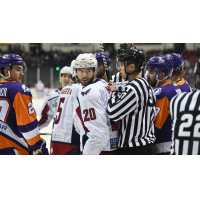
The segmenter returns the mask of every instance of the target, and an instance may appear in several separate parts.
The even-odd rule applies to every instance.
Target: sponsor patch
[[[59,100],[57,99],[53,100],[52,99],[51,105],[52,103],[52,107],[57,107],[58,103],[57,101]]]
[[[119,139],[117,138],[112,138],[114,139],[110,139],[110,149],[117,149],[118,147],[118,143]]]
[[[0,124],[0,128],[5,131],[7,130],[7,126]]]
[[[154,88],[154,93],[155,95],[159,95],[161,92],[162,88],[156,88],[155,90]]]
[[[30,92],[29,88],[25,85],[23,83],[22,88],[24,91],[25,92]]]

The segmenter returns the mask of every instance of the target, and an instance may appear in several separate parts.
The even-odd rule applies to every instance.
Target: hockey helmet
[[[97,74],[98,69],[97,60],[95,57],[96,56],[91,53],[85,53],[83,54],[79,54],[74,63],[74,73],[76,76],[76,69],[85,68],[94,68],[95,73]]]
[[[173,71],[174,66],[172,60],[168,58],[165,56],[154,56],[156,57],[152,57],[147,63],[147,70],[152,69],[156,71],[156,80],[158,80],[158,76],[159,76],[161,72],[165,72],[165,78],[163,80],[171,76]]]
[[[120,54],[116,57],[118,57],[118,62],[122,62],[124,62],[125,68],[129,66],[129,65],[133,63],[134,65],[135,63],[135,68],[137,72],[139,72],[144,68],[145,64],[145,57],[142,51],[135,49],[125,49],[127,50],[122,50]],[[121,65],[118,63],[118,67],[119,66]]]
[[[6,79],[10,78],[10,70],[12,69],[12,66],[16,65],[20,65],[24,68],[22,68],[23,73],[27,71],[26,63],[23,60],[19,55],[15,54],[3,54],[1,55],[0,56],[0,76],[4,77]],[[9,75],[8,77],[5,77],[3,74],[3,70],[4,68],[8,71]]]
[[[182,56],[182,55],[174,53],[169,53],[171,54],[166,54],[165,56],[170,59],[171,59],[174,65],[174,71],[176,69],[180,71],[183,71],[184,66],[185,62]]]

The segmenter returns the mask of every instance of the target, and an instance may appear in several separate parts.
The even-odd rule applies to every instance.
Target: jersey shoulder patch
[[[154,88],[154,93],[155,95],[159,95],[161,93],[162,89],[163,88],[156,88],[155,90]]]
[[[29,92],[30,92],[30,90],[27,86],[23,84],[22,87],[22,88],[24,92],[24,93]]]

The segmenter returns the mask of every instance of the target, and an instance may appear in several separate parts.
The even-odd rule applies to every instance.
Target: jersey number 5
[[[62,111],[62,108],[60,107],[62,102],[63,104],[65,100],[65,98],[60,98],[59,106],[58,107],[55,121],[55,124],[58,124],[59,123]],[[57,117],[58,112],[59,114]]]

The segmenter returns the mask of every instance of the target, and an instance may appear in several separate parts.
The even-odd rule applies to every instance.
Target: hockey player
[[[43,128],[48,126],[52,119],[55,119],[56,114],[58,105],[59,95],[62,89],[63,88],[69,84],[73,82],[72,77],[72,71],[70,67],[66,66],[60,70],[59,78],[61,83],[61,85],[62,87],[56,90],[51,92],[47,95],[45,99],[41,110],[39,122],[39,126],[40,130]]]
[[[98,66],[98,71],[96,76],[97,78],[105,80],[107,83],[108,81],[108,79],[105,68],[104,69],[103,59],[102,52],[96,52],[98,53],[94,53],[96,60],[97,58]],[[107,65],[110,66],[110,59],[108,55],[106,54]]]
[[[62,89],[58,102],[58,107],[56,115],[54,127],[52,137],[51,150],[51,154],[49,155],[80,155],[80,136],[76,131],[74,127],[74,123],[73,118],[75,111],[74,102],[76,101],[78,93],[79,93],[82,88],[80,85],[75,82],[74,82],[75,77],[71,77],[73,81]],[[72,61],[71,68],[70,66],[72,72],[74,61]]]
[[[183,70],[184,66],[184,62],[185,63],[183,58],[182,55],[173,53],[165,55],[166,57],[171,59],[174,65],[174,69],[171,78],[170,76],[170,80],[173,84],[174,83],[180,88],[182,92],[190,92],[192,91],[191,88],[187,82],[183,77],[183,76],[185,73]]]
[[[200,59],[199,59],[196,64],[194,69],[194,73],[196,76],[196,85],[197,90],[192,92],[185,92],[173,98],[170,103],[170,111],[172,118],[173,122],[172,131],[173,129],[172,143],[171,154],[174,155],[200,155],[200,146],[199,148],[200,140],[200,134],[199,130],[200,124],[199,125],[200,117],[200,63]]]
[[[111,92],[109,86],[102,80],[96,79],[97,69],[98,71],[97,61],[94,55],[89,53],[85,53],[78,56],[75,61],[75,73],[77,76],[78,80],[82,85],[84,87],[79,94],[77,99],[78,105],[76,109],[76,115],[74,116],[75,126],[77,131],[80,135],[80,140],[81,144],[80,148],[83,155],[89,154],[92,155],[111,155],[118,154],[118,135],[117,126],[114,122],[113,124],[108,117],[107,110],[108,101],[110,97]]]
[[[169,112],[169,104],[172,98],[178,94],[182,93],[181,92],[180,88],[174,84],[171,83],[169,78],[170,78],[173,71],[173,62],[169,59],[166,57],[155,56],[148,61],[147,66],[148,73],[147,75],[147,79],[150,85],[155,88],[154,92],[156,96],[156,116],[154,122],[155,131],[156,137],[156,141],[155,143],[157,147],[157,153],[161,155],[169,155],[170,153],[171,143],[172,129],[172,125],[171,116]]]
[[[38,122],[36,118],[36,113],[32,103],[32,95],[28,87],[21,83],[24,73],[27,69],[26,66],[21,57],[15,54],[4,54],[0,56],[0,74],[1,78],[0,87],[0,144],[0,155],[27,155],[31,154],[38,155],[48,155],[48,151],[46,147],[46,143],[44,139],[41,138],[39,133]]]
[[[136,49],[127,49],[122,51],[118,56],[119,64],[120,65],[119,70],[121,75],[123,79],[128,80],[128,84],[122,88],[122,93],[116,90],[115,86],[110,86],[112,93],[108,108],[108,114],[110,119],[117,122],[118,121],[120,125],[119,128],[119,149],[120,155],[156,155],[155,137],[153,123],[155,116],[155,96],[151,87],[146,80],[147,79],[142,78],[140,72],[144,66],[145,58],[143,52]]]

